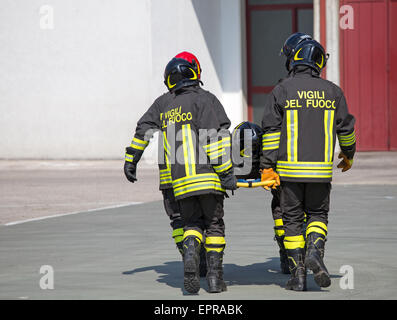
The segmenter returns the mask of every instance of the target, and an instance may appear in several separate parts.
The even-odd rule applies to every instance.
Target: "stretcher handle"
[[[255,180],[251,181],[247,180],[241,180],[239,179],[237,183],[237,187],[252,188],[258,187],[262,187],[272,185],[277,181],[274,180],[265,181]]]

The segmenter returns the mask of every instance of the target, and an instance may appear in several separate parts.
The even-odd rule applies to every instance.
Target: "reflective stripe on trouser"
[[[327,225],[324,223],[320,221],[311,221],[307,227],[306,232],[306,237],[311,233],[313,232],[321,234],[324,237],[322,238],[326,238],[328,232]]]
[[[205,248],[207,252],[210,251],[222,252],[224,249],[226,244],[225,239],[224,237],[206,237],[205,246]]]
[[[280,237],[284,235],[285,233],[284,229],[283,228],[283,220],[281,219],[278,219],[274,220],[275,225],[274,228],[274,229],[276,236]]]
[[[304,248],[305,246],[305,240],[302,234],[297,236],[285,236],[284,241],[284,245],[287,250],[289,249],[293,249]]]
[[[184,229],[186,233],[189,230],[194,230],[203,233],[205,232],[206,237],[224,237],[225,226],[223,219],[224,214],[223,207],[223,202],[224,196],[213,194],[203,194],[205,195],[200,195],[184,198],[178,201],[180,209],[181,216],[184,222]]]
[[[183,240],[184,240],[189,237],[195,237],[201,244],[203,236],[202,233],[195,230],[189,229],[191,230],[186,230],[183,235]]]
[[[306,216],[307,224],[313,228],[312,222],[322,222],[325,226],[328,222],[328,217],[331,183],[306,183],[283,181],[281,183],[281,190],[280,203],[282,214],[282,218],[284,226],[285,236],[294,236],[303,235],[304,233],[303,229],[305,221],[305,212]]]
[[[176,228],[178,229],[174,229],[172,233],[172,237],[173,237],[176,244],[177,244],[183,241],[184,239],[184,229],[182,228]]]

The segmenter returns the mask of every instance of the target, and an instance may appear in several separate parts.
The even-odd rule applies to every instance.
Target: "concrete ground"
[[[158,174],[155,167],[143,164],[138,173],[139,183],[131,184],[123,178],[121,161],[68,161],[24,162],[0,161],[0,239],[0,299],[303,299],[397,299],[397,256],[393,254],[397,240],[397,153],[359,153],[353,169],[342,175],[336,172],[332,191],[329,230],[325,260],[332,277],[332,287],[320,290],[309,275],[308,292],[300,293],[285,291],[284,286],[289,276],[279,273],[278,250],[273,235],[269,193],[259,189],[239,189],[225,204],[225,213],[227,249],[224,259],[225,278],[229,291],[217,295],[209,294],[204,279],[199,295],[186,295],[182,288],[182,261],[173,243],[168,219],[164,212],[157,187]],[[44,269],[40,272],[41,266],[52,266],[54,289],[41,289],[49,274]],[[19,223],[26,219],[33,219],[51,215],[56,217]],[[115,207],[90,211],[103,207]]]

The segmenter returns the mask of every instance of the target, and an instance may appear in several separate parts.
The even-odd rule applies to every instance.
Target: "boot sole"
[[[189,273],[185,273],[184,278],[184,286],[185,290],[189,293],[198,293],[198,292],[200,289],[200,282],[196,274]]]
[[[200,289],[200,281],[197,270],[197,266],[196,266],[195,262],[190,260],[191,261],[186,261],[184,265],[184,287],[187,292],[192,293],[197,293]]]
[[[329,274],[321,268],[321,265],[314,259],[307,258],[305,263],[307,268],[313,271],[314,275],[314,279],[317,284],[321,287],[329,287],[331,283],[331,280]]]

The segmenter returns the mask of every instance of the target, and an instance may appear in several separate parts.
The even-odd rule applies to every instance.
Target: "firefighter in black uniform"
[[[330,286],[330,277],[324,263],[324,246],[328,231],[327,227],[334,151],[336,136],[338,136],[341,152],[338,157],[343,159],[338,165],[343,172],[351,168],[355,151],[354,117],[349,114],[344,94],[338,86],[329,81],[320,78],[320,73],[325,66],[328,56],[318,42],[309,38],[302,41],[295,47],[288,46],[296,35],[292,35],[285,43],[282,52],[287,58],[286,65],[290,75],[278,84],[269,95],[265,105],[262,123],[264,145],[261,161],[264,181],[279,177],[281,181],[281,195],[280,200],[285,234],[284,243],[287,252],[291,277],[286,285],[286,289],[300,291],[306,290],[306,268],[313,270],[315,282],[321,287]],[[304,211],[307,217],[306,241],[303,234]]]
[[[164,208],[170,220],[170,225],[172,229],[172,237],[174,240],[178,250],[183,256],[183,236],[184,232],[183,227],[183,221],[180,214],[179,205],[175,199],[169,176],[167,176],[167,171],[162,160],[163,164],[159,164],[160,176],[160,190],[162,191]],[[199,61],[195,55],[186,51],[184,51],[177,54],[175,58],[183,59],[192,64],[197,71],[197,75],[201,84],[201,76],[202,70]],[[221,104],[215,102],[214,107],[221,122],[221,127],[228,129],[230,125],[230,122]],[[206,257],[204,248],[202,245],[200,253],[200,276],[206,276],[207,271],[206,268]]]
[[[126,148],[125,174],[130,181],[136,180],[136,166],[153,133],[153,130],[160,130],[162,137],[162,152],[164,161],[160,166],[160,181],[172,187],[174,196],[178,204],[184,227],[183,239],[184,285],[187,292],[196,293],[200,289],[199,274],[199,255],[204,236],[207,262],[207,278],[210,292],[220,292],[226,290],[223,275],[222,257],[225,244],[223,214],[223,201],[226,189],[236,190],[236,182],[230,157],[230,135],[226,129],[230,124],[220,103],[214,95],[200,88],[199,66],[181,58],[173,58],[166,66],[164,80],[169,92],[159,97],[138,122],[135,135],[130,146]]]

